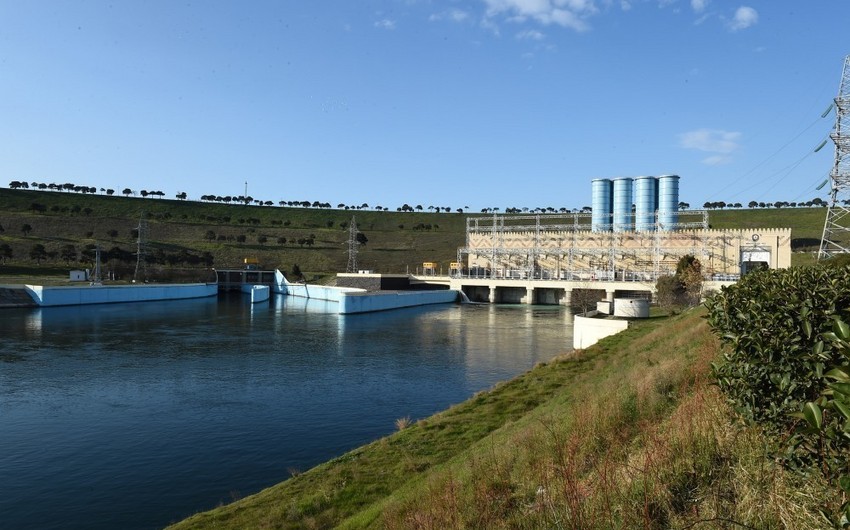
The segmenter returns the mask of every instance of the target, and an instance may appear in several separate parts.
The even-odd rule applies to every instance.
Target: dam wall
[[[253,304],[270,300],[270,293],[271,289],[266,285],[254,285],[244,284],[241,288],[243,293],[250,295],[250,302]]]
[[[290,283],[279,270],[275,270],[275,280],[273,288],[275,293],[306,298],[309,298],[339,302],[341,297],[344,293],[357,292],[366,292],[365,289],[358,288],[344,287],[324,286],[302,283]]]
[[[37,304],[42,307],[133,302],[176,300],[216,296],[218,291],[217,283],[206,284],[174,284],[156,285],[148,284],[113,286],[96,285],[92,286],[49,286],[27,285],[25,287]]]
[[[454,303],[458,298],[458,291],[440,290],[438,291],[396,291],[386,292],[344,293],[340,299],[339,314],[345,314],[361,313],[387,310],[426,305]]]

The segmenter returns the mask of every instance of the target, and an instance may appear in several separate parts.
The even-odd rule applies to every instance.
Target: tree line
[[[281,200],[276,203],[270,200],[255,199],[253,196],[205,194],[200,196],[200,202],[213,202],[229,204],[241,204],[271,207],[276,204],[281,207],[295,207],[325,209],[335,208],[331,203],[318,201],[296,200]],[[73,192],[85,194],[96,194],[99,190],[95,187],[77,185],[72,183],[46,183],[19,181],[9,182],[9,189],[26,189]],[[504,214],[519,214],[523,213],[540,214],[575,213],[592,213],[592,206],[584,206],[579,208],[531,207],[504,207]],[[748,208],[776,208],[821,207],[829,205],[825,200],[816,197],[808,201],[795,202],[781,201],[750,201],[746,204]],[[427,208],[420,204],[413,206],[406,203],[394,209],[398,212],[421,212],[425,210],[435,213],[464,213],[469,211],[469,206],[457,207],[429,205]],[[140,195],[144,198],[152,197],[161,199],[166,196],[162,190],[135,190],[125,187],[120,193],[126,197]],[[372,207],[366,202],[358,205],[341,203],[336,205],[336,209],[345,210],[359,210],[390,211],[389,207],[378,205]],[[745,208],[741,202],[707,201],[702,206],[707,210]],[[502,212],[500,207],[484,207],[479,211],[486,214]],[[188,200],[188,193],[180,192],[174,195],[177,200]],[[100,192],[110,196],[116,193],[115,189],[99,188]],[[678,202],[679,210],[690,210],[690,203]],[[841,204],[850,205],[850,200],[844,200]]]

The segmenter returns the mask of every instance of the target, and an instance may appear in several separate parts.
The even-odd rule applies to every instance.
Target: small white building
[[[70,273],[70,278],[69,278],[71,282],[77,281],[81,282],[88,281],[88,270],[71,270]]]

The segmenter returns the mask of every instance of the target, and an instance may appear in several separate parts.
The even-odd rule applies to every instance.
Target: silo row
[[[656,214],[659,228],[663,230],[673,230],[678,222],[678,205],[679,201],[678,186],[679,177],[675,175],[663,175],[658,177],[644,176],[635,178],[597,179],[592,180],[592,206],[591,229],[595,232],[612,231],[616,232],[637,231],[642,232],[656,230]],[[633,203],[635,208],[633,214],[632,209]]]

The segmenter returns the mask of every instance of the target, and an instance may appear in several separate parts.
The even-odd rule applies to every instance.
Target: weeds
[[[410,416],[404,416],[406,417],[399,418],[395,420],[395,424],[397,431],[401,431],[409,427],[412,423]]]

